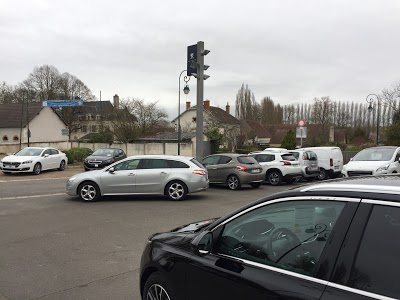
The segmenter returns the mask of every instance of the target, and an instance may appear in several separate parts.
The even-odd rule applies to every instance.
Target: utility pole
[[[29,97],[28,95],[26,96],[27,102],[27,145],[29,148],[30,144],[30,136],[29,121]]]

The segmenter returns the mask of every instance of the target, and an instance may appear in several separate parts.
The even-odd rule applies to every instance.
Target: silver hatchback
[[[84,201],[95,201],[104,195],[156,194],[165,195],[172,200],[184,200],[188,194],[203,191],[208,188],[208,182],[207,172],[203,166],[192,157],[188,157],[168,155],[143,155],[141,156],[132,156],[111,165],[100,170],[96,170],[82,173],[73,176],[67,181],[66,188],[67,194],[71,196],[78,196]]]

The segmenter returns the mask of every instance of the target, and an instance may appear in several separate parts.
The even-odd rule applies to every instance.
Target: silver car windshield
[[[42,148],[25,148],[14,154],[17,156],[40,156],[43,150]]]
[[[360,152],[354,156],[353,161],[389,161],[393,156],[395,149],[365,149]]]

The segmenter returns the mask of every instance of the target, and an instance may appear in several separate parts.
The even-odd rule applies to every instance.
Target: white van
[[[320,172],[318,176],[318,180],[322,180],[330,178],[336,178],[340,176],[343,168],[343,155],[341,149],[338,147],[308,147],[297,150],[303,150],[312,151],[316,153],[318,158],[318,164],[320,168]]]

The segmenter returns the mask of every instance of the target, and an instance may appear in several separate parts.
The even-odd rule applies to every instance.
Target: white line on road
[[[0,198],[0,202],[2,200],[11,200],[20,199],[35,198],[46,197],[55,196],[66,195],[66,193],[55,193],[53,194],[36,195],[20,196],[12,197],[8,197]]]
[[[0,183],[4,183],[17,182],[34,181],[52,180],[54,180],[67,179],[71,177],[61,177],[59,178],[45,178],[33,179],[29,179],[13,180],[0,180]]]

